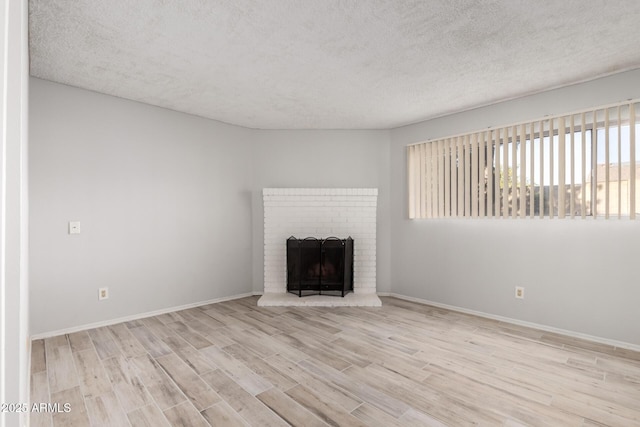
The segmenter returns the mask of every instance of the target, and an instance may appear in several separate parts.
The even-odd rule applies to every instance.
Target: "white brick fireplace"
[[[264,215],[264,293],[258,302],[259,306],[303,305],[340,306],[380,306],[381,302],[376,293],[376,235],[377,189],[269,188],[264,188],[263,193]],[[321,238],[332,237],[345,238],[351,236],[354,240],[354,292],[343,297],[324,296],[320,295],[301,297],[286,292],[286,240],[292,236],[299,238],[312,237]]]

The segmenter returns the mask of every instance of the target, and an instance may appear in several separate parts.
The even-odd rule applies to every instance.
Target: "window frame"
[[[410,219],[459,217],[470,218],[488,217],[515,218],[587,218],[612,217],[636,219],[636,200],[640,197],[638,136],[640,123],[638,99],[575,112],[563,114],[431,140],[407,146],[408,209]],[[599,156],[603,150],[605,159],[601,164]],[[624,142],[623,129],[629,137]],[[603,182],[599,169],[605,174]],[[601,204],[600,195],[606,200]],[[626,193],[622,192],[626,181]]]

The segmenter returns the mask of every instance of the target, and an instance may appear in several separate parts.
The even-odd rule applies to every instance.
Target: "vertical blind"
[[[598,108],[459,135],[407,146],[407,154],[409,218],[483,217],[522,218],[528,217],[571,218],[626,218],[635,219],[638,212],[636,201],[640,196],[640,163],[637,137],[640,132],[638,116],[638,100]]]

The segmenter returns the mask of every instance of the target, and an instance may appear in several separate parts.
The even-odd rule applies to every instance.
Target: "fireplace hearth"
[[[287,291],[300,297],[311,295],[327,295],[344,297],[348,293],[353,291],[353,239],[349,237],[345,239],[334,237],[319,239],[312,237],[301,239],[292,236],[287,241]]]
[[[376,241],[377,229],[377,202],[378,190],[374,188],[264,188],[263,192],[264,220],[264,291],[257,304],[262,307],[274,306],[361,307],[378,307],[382,304],[376,293],[377,281]],[[354,246],[351,270],[345,272],[346,283],[342,286],[333,284],[331,280],[324,289],[318,277],[313,277],[317,268],[312,268],[308,280],[302,280],[300,271],[307,274],[311,268],[298,266],[298,276],[289,281],[289,267],[287,257],[287,239],[292,235],[303,240],[307,236],[313,236],[319,240],[328,236],[336,236],[341,240],[349,235],[358,248]],[[331,261],[331,266],[323,265],[317,261],[312,266],[318,263],[318,276],[323,273],[325,280],[339,262]]]

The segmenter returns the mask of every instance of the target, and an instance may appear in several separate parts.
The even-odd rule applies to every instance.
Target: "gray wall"
[[[391,267],[394,293],[595,336],[640,345],[640,311],[637,303],[640,299],[637,264],[640,257],[640,228],[637,222],[610,220],[551,220],[547,219],[408,220],[407,214],[405,146],[409,144],[439,137],[537,118],[550,114],[562,113],[627,99],[640,97],[640,71],[636,70],[589,82],[420,123],[391,131],[391,216],[392,246]],[[514,286],[525,286],[525,300],[514,299]]]
[[[388,131],[280,131],[250,130],[47,82],[31,79],[30,119],[31,219],[31,295],[32,333],[41,333],[214,298],[263,291],[263,234],[261,190],[266,187],[379,187],[378,228],[378,290],[413,297],[640,345],[637,277],[635,266],[639,253],[640,230],[635,223],[622,221],[496,220],[407,220],[405,145],[429,139],[588,107],[640,96],[640,71],[635,71]],[[82,235],[67,235],[67,220],[82,220]],[[97,288],[108,285],[112,298],[98,302]],[[526,299],[517,301],[513,296],[515,285],[526,287]]]
[[[382,292],[390,291],[389,176],[389,131],[270,131],[246,129],[32,78],[31,83],[31,201],[32,333],[43,333],[199,301],[263,290],[263,213],[261,191],[266,187],[378,187],[378,287]],[[68,220],[81,220],[82,234],[73,236],[67,233]],[[108,285],[111,299],[98,302],[97,289]]]
[[[389,292],[391,288],[390,251],[390,235],[389,148],[389,132],[381,130],[340,130],[278,131],[254,130],[253,160],[254,177],[252,202],[254,267],[253,272],[253,291],[262,292],[264,275],[263,266],[264,225],[263,221],[262,188],[280,187],[317,188],[321,187],[336,188],[378,188],[377,235],[377,289],[381,292]]]
[[[32,333],[42,333],[195,302],[251,292],[251,156],[249,130],[138,103],[31,78],[30,138],[31,262],[31,295]],[[81,220],[81,235],[69,235],[66,228],[69,220]],[[98,288],[107,286],[111,298],[98,302]]]

